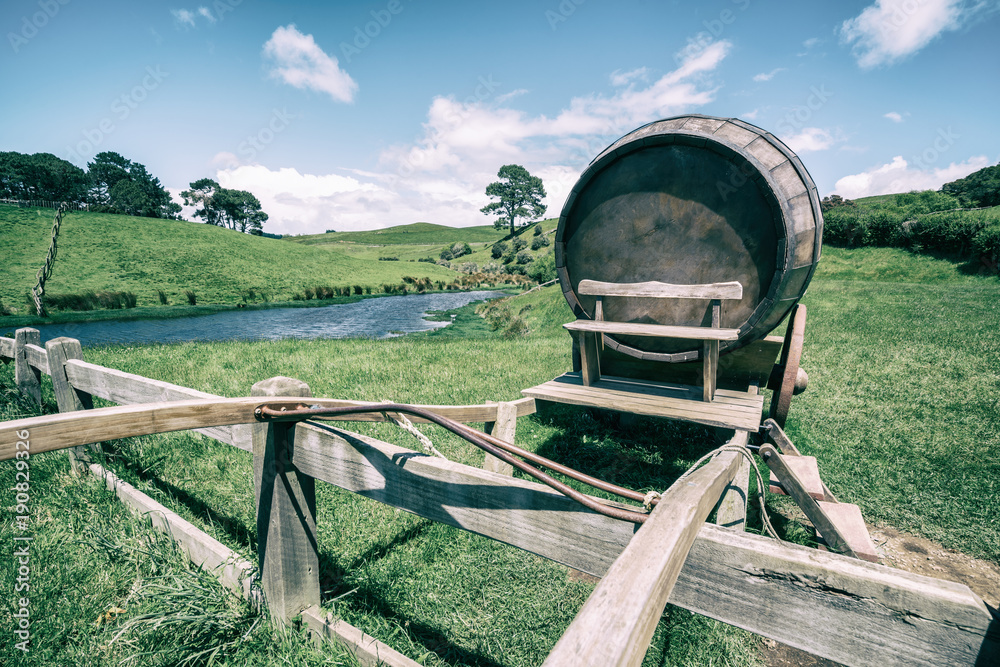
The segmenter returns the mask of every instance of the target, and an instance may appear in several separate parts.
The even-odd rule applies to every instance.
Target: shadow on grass
[[[149,465],[141,465],[107,443],[102,443],[102,450],[108,463],[114,463],[124,468],[141,481],[148,483],[168,497],[187,508],[195,515],[212,525],[218,527],[238,544],[247,547],[256,552],[257,538],[255,529],[249,528],[238,519],[219,512],[200,499],[187,491],[161,479],[151,471],[156,465],[156,461]]]
[[[663,490],[687,470],[697,459],[718,446],[714,430],[695,424],[621,414],[616,412],[539,402],[538,411],[533,418],[558,430],[535,450],[538,454],[587,474],[634,490],[649,489]]]
[[[322,597],[321,603],[327,603],[352,590],[351,605],[356,611],[373,614],[406,628],[408,638],[446,661],[477,667],[502,667],[483,655],[460,647],[433,626],[402,614],[388,603],[376,588],[369,586],[357,586],[352,581],[351,575],[361,564],[384,559],[394,550],[421,536],[434,524],[426,520],[398,533],[390,539],[380,544],[375,544],[346,568],[340,566],[334,557],[321,551],[319,555],[319,574]],[[156,464],[142,466],[108,444],[102,442],[102,450],[108,463],[114,463],[190,510],[193,514],[218,527],[240,545],[247,546],[255,553],[257,548],[257,530],[248,527],[238,520],[215,510],[194,495],[157,477],[151,470]]]

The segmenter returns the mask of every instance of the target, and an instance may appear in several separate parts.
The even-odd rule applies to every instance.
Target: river
[[[370,298],[351,303],[315,307],[281,308],[254,310],[233,310],[207,315],[153,320],[111,321],[34,325],[40,332],[43,345],[48,340],[62,336],[79,339],[82,345],[171,343],[192,341],[271,340],[285,338],[306,339],[360,337],[385,338],[447,326],[448,322],[437,322],[424,319],[428,311],[450,310],[478,301],[505,296],[501,291],[473,291],[469,292],[451,292]]]

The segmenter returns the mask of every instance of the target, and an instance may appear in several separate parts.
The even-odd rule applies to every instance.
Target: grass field
[[[344,243],[366,245],[396,245],[429,244],[441,246],[458,242],[479,243],[492,243],[504,237],[507,233],[502,230],[496,230],[490,225],[457,228],[423,222],[401,225],[378,230],[351,232],[340,232],[286,237],[284,240],[307,245],[319,245],[335,243]]]
[[[841,500],[859,504],[868,521],[917,533],[974,556],[1000,564],[1000,539],[994,525],[1000,506],[1000,408],[996,400],[1000,370],[1000,280],[971,274],[961,264],[882,248],[847,250],[828,248],[803,303],[809,308],[803,364],[810,374],[810,389],[793,401],[787,431],[804,453],[817,456],[824,479]],[[322,484],[318,490],[321,576],[325,608],[427,665],[539,665],[588,595],[591,586],[568,578],[565,568],[497,543],[408,515]],[[518,398],[520,389],[554,377],[570,366],[569,339],[560,325],[572,317],[556,285],[512,300],[531,328],[528,336],[507,341],[490,332],[466,310],[457,318],[462,328],[388,340],[289,341],[87,348],[87,361],[227,396],[246,395],[254,382],[279,374],[306,380],[316,396],[458,404]],[[242,607],[207,580],[194,585],[186,566],[139,523],[131,520],[94,485],[73,480],[62,455],[35,458],[32,468],[40,587],[33,598],[46,650],[33,664],[168,664],[128,658],[141,648],[186,641],[185,628],[164,626],[152,634],[132,634],[132,645],[112,640],[130,619],[154,607],[143,594],[153,582],[177,580],[172,600],[210,607],[219,623],[195,643],[205,648],[248,633],[248,645],[275,657],[286,650],[295,664],[334,664],[296,635],[250,624]],[[255,542],[249,455],[196,435],[173,434],[106,443],[107,466],[250,558]],[[594,475],[637,489],[663,488],[714,444],[707,429],[648,420],[626,430],[561,407],[519,421],[517,443]],[[644,665],[760,664],[759,640],[744,632],[668,607]],[[436,427],[421,427],[450,459],[478,466],[482,455]],[[28,410],[12,395],[12,367],[0,367],[3,419]],[[248,650],[225,644],[218,655],[221,664],[271,664]],[[418,448],[410,436],[386,425],[358,425],[357,431]],[[788,539],[808,543],[811,534],[796,521],[782,521],[779,528]],[[95,627],[94,618],[113,605],[127,611],[111,623]],[[0,466],[2,488],[13,485],[13,469]],[[0,586],[12,588],[12,570],[5,564]],[[770,498],[771,509],[787,508],[788,500]],[[11,637],[3,636],[0,649],[11,655]]]
[[[242,291],[266,292],[271,300],[287,300],[305,288],[318,285],[379,287],[385,283],[400,283],[404,275],[451,281],[456,272],[427,263],[369,262],[282,240],[256,237],[205,224],[83,212],[71,212],[65,216],[58,242],[58,252],[52,276],[45,289],[52,294],[107,290],[130,291],[137,295],[139,305],[159,306],[157,290],[165,291],[171,304],[186,303],[185,290],[195,291],[199,303],[240,303]],[[35,274],[45,260],[54,212],[50,209],[23,209],[0,204],[0,257],[3,267],[0,300],[9,307],[24,308],[26,294],[35,283]]]

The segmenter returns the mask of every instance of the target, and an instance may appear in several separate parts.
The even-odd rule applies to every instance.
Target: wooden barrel
[[[578,283],[585,279],[609,282],[657,281],[676,284],[697,284],[738,281],[743,285],[743,300],[723,302],[722,328],[739,328],[739,340],[723,344],[722,352],[734,350],[766,336],[774,330],[803,295],[821,255],[822,218],[817,189],[798,157],[774,136],[744,121],[688,114],[647,124],[618,140],[590,162],[569,195],[559,218],[555,247],[557,271],[564,295],[578,317],[593,318],[594,297],[578,294]],[[640,298],[608,298],[603,304],[606,320],[685,325],[709,324],[707,301]],[[700,346],[690,341],[621,336],[604,338],[606,346],[640,359],[678,363],[697,359]]]

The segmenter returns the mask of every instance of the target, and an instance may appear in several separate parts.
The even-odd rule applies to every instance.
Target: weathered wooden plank
[[[66,366],[67,377],[74,386],[95,396],[123,405],[177,401],[189,399],[218,399],[222,397],[193,389],[81,361],[69,361]],[[247,451],[251,451],[249,426],[245,424],[196,429],[191,429],[218,441]]]
[[[1000,659],[1000,623],[993,618],[980,598],[963,585],[754,535],[705,525],[693,547],[669,602],[848,666],[867,667],[910,667],[914,665],[996,665]]]
[[[583,384],[587,386],[595,384],[600,378],[600,372],[599,353],[597,343],[597,337],[594,333],[581,332],[572,332],[577,341],[577,349],[579,350],[581,367],[580,376]]]
[[[750,465],[746,458],[741,456],[739,467],[733,479],[725,490],[718,504],[716,518],[716,524],[722,527],[738,530],[745,530],[749,485],[749,473]],[[729,444],[745,446],[749,438],[749,433],[745,431],[737,431]]]
[[[5,337],[0,337],[0,358],[4,363],[8,363],[14,358],[14,339]]]
[[[577,290],[579,294],[589,295],[635,297],[706,299],[742,299],[742,285],[736,281],[720,283],[681,285],[651,281],[635,283],[612,283],[585,279],[579,282]]]
[[[20,328],[15,333],[14,355],[15,371],[15,383],[21,393],[34,400],[37,405],[41,406],[41,371],[31,366],[28,361],[25,347],[29,344],[36,346],[40,343],[40,332],[33,328]]]
[[[82,359],[82,347],[78,340],[64,337],[60,337],[48,341],[45,348],[53,390],[60,413],[88,410],[93,407],[90,394],[75,389],[66,376],[65,365],[69,359]],[[82,472],[84,463],[89,462],[89,457],[85,448],[79,445],[67,453],[74,471]],[[38,451],[46,451],[44,441]],[[86,442],[95,443],[101,439],[94,439]],[[0,441],[0,446],[5,445],[6,441]],[[92,450],[96,449],[96,445],[91,445]],[[37,432],[35,438],[37,443]]]
[[[292,464],[292,448],[298,426],[294,423],[255,423],[252,428],[253,466],[258,553],[261,585],[269,611],[275,617],[287,623],[302,610],[320,604],[319,567],[316,516],[315,480]],[[305,382],[285,377],[276,377],[253,384],[251,394],[260,397],[287,396],[308,397],[312,394]]]
[[[574,403],[587,404],[599,407],[624,411],[635,411],[640,414],[685,415],[699,416],[709,419],[725,414],[727,419],[736,416],[752,420],[758,417],[756,413],[742,406],[716,401],[709,403],[702,401],[700,395],[695,399],[678,398],[667,396],[652,396],[640,393],[632,393],[609,389],[600,383],[589,387],[579,387],[555,382],[551,382],[526,391],[531,395]],[[545,396],[539,396],[540,391],[544,391]]]
[[[40,372],[46,374],[51,374],[50,371],[46,349],[34,343],[28,343],[25,347],[25,352],[28,364]]]
[[[623,382],[620,378],[602,378],[596,385],[589,387],[583,386],[579,373],[567,373],[556,379],[522,391],[524,395],[543,400],[631,412],[642,415],[681,419],[716,427],[756,431],[759,427],[763,401],[763,396],[718,390],[712,403],[703,402],[700,388],[687,386],[673,386]]]
[[[108,489],[130,508],[140,514],[148,517],[156,529],[172,536],[191,562],[215,574],[226,587],[252,601],[256,594],[251,585],[256,566],[187,521],[168,508],[154,500],[120,479],[112,472],[93,462],[87,468],[93,475],[104,481]]]
[[[784,489],[795,501],[827,542],[832,549],[847,556],[859,558],[839,529],[830,519],[819,504],[809,493],[796,473],[786,462],[773,446],[764,443],[759,450],[760,455],[782,483]],[[791,457],[800,459],[804,457]]]
[[[500,403],[497,407],[497,416],[495,422],[486,422],[485,427],[486,432],[503,441],[514,444],[516,431],[517,417],[517,407],[510,403]],[[483,469],[507,476],[512,476],[514,469],[512,465],[486,452]]]
[[[74,386],[81,390],[120,404],[128,404],[183,400],[190,398],[216,399],[220,397],[192,389],[80,361],[72,361],[67,366],[67,374]],[[419,407],[463,423],[495,421],[497,408],[496,403],[466,406],[417,405]],[[310,404],[320,404],[326,407],[339,407],[373,405],[374,402],[313,398]],[[518,418],[535,412],[534,401],[529,398],[522,398],[511,402],[517,409]],[[385,421],[384,417],[378,413],[370,415],[353,415],[341,419],[352,421]],[[239,447],[241,443],[225,441],[225,431],[220,429],[216,434],[211,436]],[[424,423],[419,417],[413,416],[410,420],[416,423]]]
[[[302,611],[301,617],[307,627],[319,641],[332,640],[348,648],[363,667],[419,667],[419,663],[414,661],[383,643],[366,634],[357,628],[341,620],[327,620],[319,607],[311,607]]]
[[[649,518],[609,570],[543,664],[549,667],[626,667],[640,664],[690,549],[702,524],[737,471],[741,456],[733,452],[724,452],[666,491]]]
[[[688,339],[697,340],[736,341],[739,337],[739,329],[734,329],[650,324],[607,321],[583,320],[577,320],[563,325],[566,330],[606,334]]]

